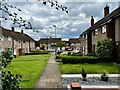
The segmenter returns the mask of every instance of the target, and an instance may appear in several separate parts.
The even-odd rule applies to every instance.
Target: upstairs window
[[[85,36],[85,39],[87,39],[87,33]]]
[[[98,29],[96,29],[93,31],[93,35],[96,36],[98,35]]]
[[[102,26],[101,33],[106,33],[106,25],[104,26]]]
[[[95,34],[97,37],[98,33],[98,29],[95,29]]]
[[[82,35],[82,40],[84,40],[84,35]]]

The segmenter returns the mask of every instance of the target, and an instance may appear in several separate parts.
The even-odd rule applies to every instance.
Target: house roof
[[[72,43],[80,43],[80,39],[78,38],[71,38],[68,40]]]
[[[52,43],[61,42],[61,38],[42,38],[38,41],[40,41],[40,43]]]
[[[89,33],[88,32],[90,31],[88,30],[93,30],[107,23],[113,19],[119,16],[120,16],[120,7],[119,7],[116,9],[105,17],[104,17],[93,25],[93,26],[90,27],[79,36]]]
[[[2,31],[2,35],[5,36],[9,36],[15,39],[16,40],[29,41],[33,41],[35,40],[28,35],[23,33],[17,32],[10,30],[4,28],[0,26],[0,31]]]

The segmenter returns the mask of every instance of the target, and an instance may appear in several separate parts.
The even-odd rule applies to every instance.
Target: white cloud
[[[39,31],[39,33],[33,32],[31,31],[33,30],[25,30],[25,34],[26,33],[30,35],[35,39],[37,40],[42,37],[54,37],[55,35],[55,28],[52,26],[55,25],[57,26],[57,37],[77,37],[90,26],[90,22],[91,16],[94,16],[95,20],[95,22],[102,18],[103,16],[103,9],[106,4],[110,6],[110,10],[114,10],[117,6],[117,3],[102,2],[97,3],[97,1],[95,2],[84,2],[80,0],[71,1],[71,2],[68,0],[63,0],[63,2],[62,2],[59,0],[58,1],[59,3],[64,5],[68,7],[68,9],[69,13],[67,14],[64,12],[60,10],[56,10],[55,8],[52,8],[48,5],[44,5],[40,2],[20,2],[14,3],[16,2],[11,2],[11,4],[13,4],[18,7],[22,9],[22,12],[18,12],[19,16],[23,17],[23,18],[32,23],[33,27],[37,28],[39,29],[35,29]],[[5,27],[10,28],[12,24],[9,22],[7,22],[3,21],[2,24]],[[20,28],[16,28],[20,31],[22,29]]]

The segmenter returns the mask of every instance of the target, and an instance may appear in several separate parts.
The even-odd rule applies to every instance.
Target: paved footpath
[[[50,59],[49,59],[47,64],[45,68],[43,73],[42,74],[39,80],[38,80],[36,88],[61,88],[62,86],[60,78],[61,78],[61,74],[59,70],[59,67],[58,62],[55,61],[55,52],[52,52]]]

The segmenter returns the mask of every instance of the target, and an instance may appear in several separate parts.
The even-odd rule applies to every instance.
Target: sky
[[[18,2],[12,1],[9,0],[8,4],[13,5],[22,10],[21,12],[15,11],[14,9],[10,9],[12,13],[13,12],[17,12],[19,16],[28,21],[31,22],[33,28],[39,32],[34,32],[33,30],[23,29],[25,28],[20,28],[16,25],[13,25],[11,21],[8,21],[2,20],[2,26],[8,29],[9,29],[13,26],[15,27],[15,31],[21,32],[19,31],[24,30],[24,32],[36,40],[40,40],[38,39],[43,38],[55,37],[55,27],[53,27],[55,24],[56,28],[56,38],[79,38],[80,34],[90,27],[90,24],[91,16],[93,16],[95,21],[96,22],[101,19],[102,19],[104,15],[103,11],[105,6],[108,5],[110,8],[110,13],[118,7],[118,2],[119,0],[83,0],[74,0],[74,3],[73,0],[58,0],[59,5],[67,6],[69,14],[68,12],[68,14],[64,12],[61,10],[57,10],[54,8],[50,7],[50,4],[45,5],[44,6],[40,0],[39,2],[34,0],[35,1],[29,0],[28,2],[20,0]],[[4,15],[4,13],[1,14]]]

